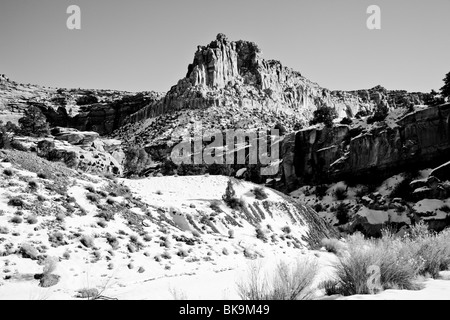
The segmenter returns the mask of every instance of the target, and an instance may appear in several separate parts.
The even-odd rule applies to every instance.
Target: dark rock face
[[[102,135],[109,134],[123,125],[127,117],[137,112],[144,107],[154,103],[160,99],[164,95],[153,92],[145,95],[141,93],[134,96],[127,96],[109,103],[99,103],[80,107],[77,115],[68,115],[66,107],[60,107],[56,109],[41,106],[41,109],[51,125],[58,126],[72,127],[82,131],[94,131]]]
[[[330,128],[324,127],[315,127],[302,130],[296,133],[295,144],[295,156],[294,163],[296,177],[306,180],[332,180],[353,177],[363,179],[375,175],[383,177],[425,164],[430,165],[442,163],[450,158],[450,103],[438,106],[426,108],[409,114],[389,125],[376,126],[369,130],[341,125]],[[438,171],[445,173],[443,168]],[[295,177],[286,177],[290,180]]]
[[[22,84],[10,81],[5,77],[0,75],[0,117],[4,122],[11,121],[15,123],[22,117],[23,111],[31,105],[39,107],[46,117],[51,126],[70,127],[85,131],[95,131],[100,134],[108,134],[121,126],[129,115],[135,113],[142,108],[162,98],[165,95],[154,92],[143,92],[135,94],[121,91],[107,90],[59,89],[27,84]]]

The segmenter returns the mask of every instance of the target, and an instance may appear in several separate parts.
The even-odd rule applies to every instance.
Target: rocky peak
[[[194,62],[188,66],[188,72],[186,77],[192,85],[196,86],[198,85],[207,86],[213,88],[223,88],[228,82],[233,80],[239,76],[238,67],[238,55],[235,42],[229,42],[226,36],[222,34],[218,34],[216,40],[212,41],[208,46],[198,46],[194,56]]]
[[[194,56],[193,63],[188,66],[188,70],[186,78],[192,86],[204,86],[214,89],[221,89],[228,85],[241,84],[249,84],[254,86],[258,89],[264,90],[270,88],[278,83],[287,81],[287,77],[301,77],[300,73],[288,69],[282,66],[281,62],[274,60],[264,60],[261,56],[261,50],[255,42],[241,40],[237,41],[229,41],[227,37],[223,34],[219,33],[214,41],[206,46],[198,46]]]

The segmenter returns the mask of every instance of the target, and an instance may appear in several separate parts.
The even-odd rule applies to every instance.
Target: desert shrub
[[[48,179],[48,175],[46,173],[42,172],[41,172],[37,174],[37,177],[43,179]]]
[[[97,288],[83,288],[76,291],[78,292],[77,296],[78,298],[82,298],[90,300],[92,300],[98,297],[100,294]]]
[[[232,198],[231,197],[227,203],[228,206],[233,209],[239,209],[244,207],[244,202],[236,197]]]
[[[11,146],[11,137],[6,128],[2,124],[1,119],[0,121],[0,149],[9,149]]]
[[[265,242],[267,242],[267,238],[265,233],[261,228],[257,228],[255,229],[256,231],[256,237],[261,240]]]
[[[130,176],[134,174],[139,175],[151,164],[151,158],[145,150],[144,148],[140,148],[135,146],[128,148],[125,152],[125,160],[124,169],[126,176]]]
[[[254,187],[256,188],[252,189],[252,192],[255,196],[257,200],[264,200],[268,198],[268,196],[266,192],[265,192],[263,188],[259,187]]]
[[[80,239],[80,241],[85,247],[90,248],[94,247],[94,240],[91,236],[83,235]]]
[[[345,200],[347,197],[347,192],[345,188],[341,187],[338,188],[337,187],[334,193],[334,197],[335,195],[336,200]]]
[[[108,173],[104,173],[103,176],[107,179],[114,181],[116,181],[116,178],[114,174],[107,172]]]
[[[317,212],[320,212],[324,211],[324,206],[320,203],[315,203],[317,204],[313,205],[313,209]]]
[[[333,108],[327,107],[323,107],[318,109],[313,112],[313,119],[310,121],[310,125],[314,125],[320,123],[322,123],[329,127],[333,126],[333,119],[337,117],[337,113],[335,109]]]
[[[39,254],[38,250],[36,248],[29,244],[25,243],[26,244],[22,244],[19,250],[19,252],[22,256],[24,258],[29,258],[33,260],[36,260]]]
[[[444,211],[442,212],[450,213],[450,206],[448,205],[444,205],[438,210]]]
[[[10,177],[13,175],[13,171],[11,169],[7,168],[3,170],[3,174]]]
[[[10,222],[15,224],[19,224],[22,223],[23,219],[19,216],[15,216],[11,218]]]
[[[138,243],[139,239],[137,235],[130,235],[130,241],[133,243]]]
[[[290,266],[283,262],[278,263],[275,273],[270,277],[264,276],[261,271],[261,266],[254,265],[250,267],[250,271],[245,280],[237,283],[237,287],[238,293],[243,300],[306,300],[312,298],[312,293],[311,286],[315,277],[318,272],[318,266],[316,262],[312,260],[298,260],[294,266]]]
[[[393,237],[389,235],[381,239],[375,239],[365,240],[361,234],[355,234],[348,238],[347,247],[348,253],[340,257],[338,265],[336,267],[336,274],[337,278],[335,288],[341,295],[367,294],[371,291],[367,284],[369,279],[368,268],[374,266],[379,268],[380,272],[380,290],[392,288],[412,290],[418,289],[417,285],[414,281],[419,272],[420,264],[402,244],[402,240]]]
[[[210,208],[215,212],[220,213],[223,211],[220,208],[220,202],[218,201],[214,201],[210,204]]]
[[[80,97],[76,100],[76,104],[79,106],[87,105],[92,104],[98,103],[98,99],[96,96],[92,95],[88,94],[90,95],[85,95]]]
[[[179,249],[177,253],[178,256],[182,258],[184,258],[188,256],[188,252],[187,251],[183,249]]]
[[[119,246],[119,242],[117,238],[117,237],[110,235],[107,236],[107,241],[110,246],[114,249],[117,249]]]
[[[38,221],[37,217],[32,215],[26,218],[27,222],[27,223],[32,224],[36,224]]]
[[[323,198],[326,194],[327,189],[328,191],[328,186],[326,185],[319,185],[315,187],[315,194],[319,199]]]
[[[340,254],[345,248],[343,244],[337,239],[331,238],[333,239],[325,238],[321,241],[322,246],[329,252],[336,254]]]
[[[86,198],[90,201],[94,203],[98,203],[99,201],[99,197],[94,193],[88,192],[90,193],[86,194]]]
[[[101,211],[95,216],[102,219],[103,219],[107,222],[114,220],[115,212],[111,210],[106,210],[106,209]]]
[[[24,112],[24,116],[18,120],[19,122],[21,134],[28,136],[35,136],[40,137],[49,134],[49,126],[44,115],[40,109],[36,106],[30,105]]]
[[[108,224],[105,220],[99,220],[98,222],[97,220],[97,225],[100,227],[105,228],[109,225]]]
[[[12,198],[8,201],[8,205],[18,207],[22,207],[26,204],[24,202],[21,198],[15,197],[13,198]]]
[[[119,184],[112,182],[111,182],[107,185],[106,189],[109,194],[109,196],[114,197],[122,196],[125,197],[129,196],[131,193],[130,189],[127,186]]]
[[[352,118],[344,117],[340,122],[340,124],[349,125],[353,123],[354,122],[350,119]]]
[[[421,262],[419,273],[425,276],[430,276],[434,278],[439,278],[439,271],[446,270],[450,267],[450,230],[447,229],[438,234],[432,233],[427,229],[426,225],[421,223],[416,225],[410,229],[410,239],[405,240],[407,248],[413,257]]]
[[[32,180],[28,182],[28,184],[29,188],[33,191],[36,191],[38,188],[38,182],[34,180]]]
[[[286,234],[290,234],[291,233],[291,229],[289,226],[285,226],[280,229]]]
[[[428,237],[431,235],[431,231],[429,230],[428,226],[425,222],[421,221],[419,221],[419,222],[411,226],[408,232],[408,234],[409,238],[414,240]]]
[[[105,191],[101,190],[97,192],[97,194],[104,198],[106,198],[108,195]]]
[[[333,295],[340,294],[340,289],[338,286],[338,281],[334,280],[327,280],[323,282],[319,285],[325,289],[325,294],[328,295]]]
[[[52,273],[56,270],[57,264],[57,259],[52,257],[49,257],[45,259],[43,269],[43,273],[42,273],[44,276]]]
[[[59,222],[65,221],[63,220],[67,217],[66,216],[63,212],[58,212],[55,217],[57,221],[61,221]]]
[[[79,164],[79,159],[77,154],[75,151],[71,151],[64,154],[64,162],[68,168],[77,168]]]
[[[15,150],[24,152],[28,152],[29,151],[27,147],[19,141],[17,140],[11,140],[10,147]]]
[[[341,224],[346,224],[349,220],[348,210],[347,205],[343,203],[340,203],[335,207],[336,211],[336,218],[338,219],[338,223]]]
[[[228,180],[227,187],[225,193],[222,197],[224,201],[230,208],[235,209],[239,209],[243,207],[244,205],[243,201],[237,198],[236,195],[234,188],[233,189],[233,184],[232,180]]]
[[[0,226],[0,234],[7,234],[9,233],[9,229],[8,228],[4,226]]]
[[[95,186],[90,185],[86,185],[88,186],[85,186],[85,189],[91,193],[96,193],[96,191],[94,187]]]
[[[58,232],[54,232],[49,235],[49,242],[60,245],[64,243],[64,234],[62,232],[56,231]]]
[[[165,259],[171,259],[172,256],[171,255],[168,251],[165,251],[162,255],[161,253],[161,257]]]
[[[67,260],[69,260],[71,256],[69,251],[65,251],[63,254],[63,258]]]

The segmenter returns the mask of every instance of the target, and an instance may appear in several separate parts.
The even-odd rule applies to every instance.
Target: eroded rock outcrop
[[[0,119],[4,122],[11,121],[16,124],[23,115],[24,110],[31,105],[39,107],[47,119],[51,126],[70,127],[84,131],[88,130],[95,131],[101,135],[108,134],[122,126],[126,118],[131,114],[135,113],[142,108],[160,99],[164,94],[153,92],[132,93],[128,92],[111,90],[95,90],[52,88],[28,84],[22,84],[9,80],[4,74],[0,79]]]
[[[21,145],[24,150],[36,152],[37,155],[51,161],[59,161],[65,163],[68,167],[94,173],[111,173],[120,176],[123,172],[123,163],[125,158],[125,154],[122,150],[121,142],[113,139],[101,139],[98,133],[92,132],[83,132],[75,129],[59,128],[53,130],[54,136],[50,135],[45,138],[19,137],[15,137],[14,140]]]
[[[316,181],[355,178],[365,179],[374,175],[384,177],[426,164],[430,166],[447,161],[450,156],[450,132],[449,128],[450,104],[445,104],[439,106],[419,109],[397,119],[390,119],[370,127],[366,127],[358,125],[338,125],[331,128],[320,125],[297,131],[295,141],[295,177],[286,177],[290,179],[299,178],[307,181],[312,179]]]
[[[144,113],[146,117],[154,117],[175,110],[207,108],[215,106],[229,107],[236,106],[242,109],[257,109],[261,112],[270,109],[297,118],[297,122],[305,124],[311,119],[313,111],[320,107],[327,106],[335,108],[341,117],[353,116],[362,108],[371,110],[371,102],[363,103],[358,96],[348,93],[336,91],[332,92],[305,78],[298,72],[284,66],[279,61],[262,59],[260,50],[255,43],[247,41],[229,41],[223,34],[219,34],[216,39],[206,46],[198,46],[197,50],[194,55],[193,63],[189,65],[187,75],[171,88],[165,97],[158,103],[152,104],[130,117],[129,122],[135,122],[141,120]]]

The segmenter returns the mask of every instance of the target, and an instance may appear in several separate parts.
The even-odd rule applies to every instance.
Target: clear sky
[[[248,40],[256,42],[262,50],[264,58],[280,60],[283,64],[301,72],[304,76],[331,90],[346,90],[368,88],[380,84],[389,89],[405,89],[409,91],[428,91],[441,88],[445,74],[450,71],[450,0],[270,0],[122,0],[0,0],[0,71],[15,81],[60,87],[105,88],[135,91],[153,90],[166,91],[186,74],[188,64],[192,62],[197,45],[207,45],[219,33],[225,33],[230,40]],[[67,7],[73,4],[81,7],[81,30],[70,30],[66,27]],[[366,28],[367,7],[374,4],[381,8],[381,30],[370,30]]]

